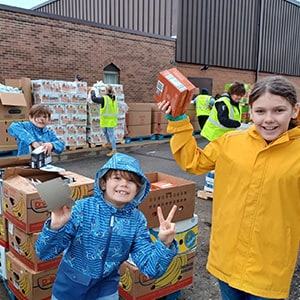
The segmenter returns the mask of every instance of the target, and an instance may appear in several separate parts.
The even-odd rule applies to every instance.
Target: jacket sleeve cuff
[[[175,117],[174,117],[169,114],[167,115],[166,116],[167,120],[174,121],[178,121],[185,120],[187,118],[186,114],[183,114],[179,116]]]

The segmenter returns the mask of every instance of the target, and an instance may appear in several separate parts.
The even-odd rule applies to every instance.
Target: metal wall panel
[[[300,7],[289,1],[281,0],[194,0],[186,1],[180,0],[179,5],[178,32],[176,46],[176,61],[239,69],[244,69],[268,72],[280,74],[300,75],[299,61],[300,57],[300,41],[299,37],[300,17]]]
[[[177,36],[177,2],[180,0],[57,0],[55,1],[50,1],[43,5],[36,7],[35,10],[46,13],[54,14],[67,17],[76,18],[87,21],[95,22],[107,25],[120,27],[122,28],[166,36]]]

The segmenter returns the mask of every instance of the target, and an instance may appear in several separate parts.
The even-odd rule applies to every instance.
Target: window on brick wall
[[[107,84],[119,84],[119,77],[120,69],[116,67],[113,63],[111,63],[103,69],[104,79],[104,83]]]

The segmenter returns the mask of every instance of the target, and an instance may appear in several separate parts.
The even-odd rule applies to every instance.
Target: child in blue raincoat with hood
[[[178,251],[178,246],[174,238],[176,231],[175,224],[171,221],[177,209],[175,205],[165,219],[159,206],[158,215],[160,226],[158,239],[153,244],[148,230],[145,216],[137,208],[149,193],[151,183],[143,173],[137,160],[131,156],[121,153],[116,153],[97,173],[94,188],[94,196],[76,201],[72,208],[64,207],[52,212],[51,217],[46,221],[35,246],[39,258],[43,260],[53,259],[63,252],[63,255],[52,290],[52,300],[70,299],[119,300],[118,289],[120,276],[119,271],[120,265],[129,258],[129,254],[142,273],[151,278],[158,278],[165,272]]]

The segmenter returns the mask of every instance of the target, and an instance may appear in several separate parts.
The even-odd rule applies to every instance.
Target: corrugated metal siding
[[[300,75],[299,61],[300,51],[299,29],[300,25],[300,7],[288,1],[280,0],[191,0],[187,1],[179,0],[179,7],[178,30],[176,48],[176,60],[182,62],[201,64],[231,68],[255,70],[259,67],[259,71],[293,75]],[[262,9],[261,40],[260,37],[260,15]]]
[[[85,20],[113,26],[117,26],[122,28],[166,36],[177,36],[177,14],[178,0],[84,0],[59,0],[57,1],[47,2],[47,4],[35,8],[36,11]]]

